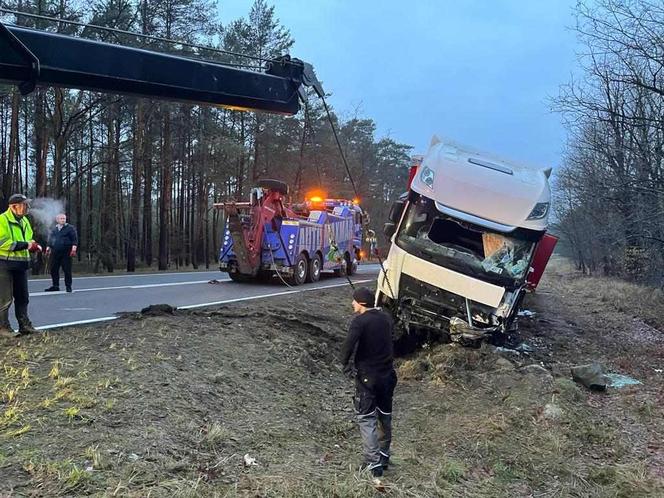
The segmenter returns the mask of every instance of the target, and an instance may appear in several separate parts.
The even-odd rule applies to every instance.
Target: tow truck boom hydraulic
[[[217,63],[76,37],[0,23],[0,81],[18,85],[22,94],[27,95],[40,85],[118,93],[197,104],[219,105],[238,110],[252,110],[295,115],[299,109],[299,97],[303,86],[313,86],[318,95],[323,95],[323,90],[315,75],[311,65],[286,55],[270,61],[263,72],[248,70]]]

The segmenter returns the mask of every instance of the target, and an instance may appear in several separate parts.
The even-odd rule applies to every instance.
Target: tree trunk
[[[35,122],[34,129],[35,165],[36,171],[35,175],[36,187],[36,197],[47,197],[46,157],[48,150],[48,134],[46,130],[45,119],[45,112],[44,108],[45,90],[38,88],[35,93],[35,113],[34,118]]]
[[[163,120],[163,142],[161,154],[161,186],[159,210],[159,251],[158,270],[164,270],[168,269],[168,247],[170,228],[169,224],[171,207],[172,185],[172,166],[171,135],[171,126],[170,109],[166,107]]]
[[[127,272],[135,272],[136,251],[139,235],[139,220],[141,200],[140,198],[141,188],[141,179],[143,174],[144,126],[144,115],[143,102],[139,99],[136,105],[136,116],[134,126],[133,169],[132,167],[132,190],[129,223],[129,234],[127,244]]]
[[[53,157],[53,194],[55,198],[62,198],[64,192],[63,185],[63,159],[67,142],[67,138],[64,132],[63,114],[64,96],[62,89],[58,88],[54,89],[55,97],[55,101],[53,113],[54,154]]]

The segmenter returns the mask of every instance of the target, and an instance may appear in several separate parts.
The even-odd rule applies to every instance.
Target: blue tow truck
[[[228,273],[232,280],[243,282],[269,279],[276,274],[293,286],[318,281],[323,271],[329,271],[339,275],[351,275],[355,272],[362,253],[363,227],[368,220],[366,215],[356,201],[344,199],[330,199],[314,196],[298,204],[286,205],[289,192],[287,184],[277,180],[262,180],[251,190],[249,202],[227,202],[214,205],[224,210],[227,217],[219,258],[220,270]]]

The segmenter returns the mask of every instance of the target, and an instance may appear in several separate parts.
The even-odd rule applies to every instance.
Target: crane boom
[[[285,56],[269,62],[265,73],[148,50],[69,36],[0,23],[0,81],[18,85],[22,94],[29,94],[37,86],[51,86],[117,93],[197,104],[218,105],[235,109],[263,111],[275,113],[294,114],[299,111],[299,95],[302,85],[312,85],[320,95],[322,90],[310,64]]]

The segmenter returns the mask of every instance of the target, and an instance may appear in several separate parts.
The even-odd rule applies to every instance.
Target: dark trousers
[[[382,373],[358,373],[356,380],[356,388],[354,403],[363,444],[363,452],[366,463],[372,466],[380,466],[381,455],[389,459],[392,434],[392,407],[393,393],[397,383],[397,378],[395,370]]]
[[[70,250],[63,251],[53,251],[51,257],[52,258],[51,265],[52,286],[59,287],[60,270],[61,266],[64,273],[65,286],[71,287],[72,283],[72,259],[70,256]]]
[[[29,300],[27,270],[16,270],[0,267],[0,319],[6,319],[8,310],[14,300],[16,318],[20,323],[27,318],[27,311]]]

